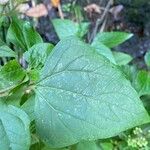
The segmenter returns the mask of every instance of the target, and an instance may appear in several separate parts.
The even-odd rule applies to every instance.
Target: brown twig
[[[105,18],[105,17],[109,11],[110,6],[113,4],[113,0],[109,0],[107,4],[105,9],[104,10],[103,14],[102,14],[101,18],[97,19],[95,27],[90,37],[89,42],[93,42],[92,41],[95,36],[97,32],[99,27]]]

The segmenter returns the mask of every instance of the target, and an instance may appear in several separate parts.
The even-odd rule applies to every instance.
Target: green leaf
[[[92,43],[92,47],[94,47],[98,53],[104,56],[111,62],[115,64],[116,64],[116,62],[112,52],[111,49],[110,49],[103,44],[101,43],[98,44]]]
[[[76,150],[101,150],[100,147],[95,143],[97,142],[92,141],[94,142],[85,141],[87,142],[81,142],[77,144]]]
[[[23,56],[24,56],[25,60],[29,63],[29,68],[40,69],[42,68],[48,56],[52,50],[54,46],[52,44],[46,43],[38,43],[40,44],[36,44],[30,48],[27,52],[25,52]]]
[[[139,96],[146,95],[150,95],[150,73],[146,71],[142,70],[143,71],[139,71],[135,79],[134,83],[133,83],[136,90],[138,91],[139,95]]]
[[[16,57],[18,55],[16,53],[7,46],[5,45],[1,46],[0,47],[0,57]]]
[[[90,23],[84,22],[82,23],[76,24],[76,25],[78,29],[77,36],[81,38],[88,32],[89,24]]]
[[[53,25],[57,34],[60,39],[63,39],[69,36],[76,36],[81,38],[87,33],[88,29],[89,23],[83,22],[85,23],[81,23],[79,24],[67,19],[55,19],[53,20],[52,21]]]
[[[43,43],[43,41],[41,37],[38,32],[36,32],[34,28],[31,26],[29,22],[25,22],[23,25],[23,32],[22,30],[23,34],[24,37],[25,41],[25,42],[28,48],[28,49],[34,45],[35,44],[39,43]]]
[[[31,121],[33,121],[35,118],[34,112],[35,100],[35,95],[31,95],[33,96],[30,96],[28,100],[21,106],[22,110],[24,110],[28,115]]]
[[[17,46],[23,49],[23,50],[27,50],[27,46],[25,42],[23,32],[22,33],[23,27],[23,21],[22,21],[18,19],[13,18],[10,26],[7,32],[7,41],[12,43],[16,46]]]
[[[20,82],[24,79],[25,75],[25,72],[18,62],[15,60],[11,60],[13,61],[9,61],[7,64],[0,68],[0,95],[1,97],[1,93],[2,93],[6,91],[13,88],[20,83],[22,83]]]
[[[27,115],[20,109],[17,108],[11,105],[6,106],[6,105],[1,102],[0,103],[0,149],[3,150],[10,150],[8,149],[15,150],[29,150],[30,144],[30,135],[29,128],[30,122]]]
[[[109,142],[101,142],[100,145],[102,149],[103,150],[113,150],[114,148],[113,149],[113,144]]]
[[[150,51],[148,51],[144,57],[145,62],[148,67],[150,67]]]
[[[23,21],[16,18],[14,18],[13,17],[12,22],[8,30],[7,35],[7,41],[8,41],[21,48],[25,51],[26,51],[35,44],[39,43],[43,43],[43,41],[41,37],[35,30],[28,22],[23,22]]]
[[[53,148],[59,148],[74,144],[83,140],[96,140],[115,136],[123,131],[150,121],[149,117],[140,100],[138,95],[129,82],[120,71],[118,68],[109,62],[95,51],[88,45],[72,37],[68,37],[68,38],[59,42],[50,55],[47,60],[41,74],[40,79],[37,84],[35,90],[36,94],[35,111],[37,133],[43,141]]]
[[[126,65],[130,62],[131,62],[133,58],[129,55],[122,52],[113,52],[114,57],[117,64],[120,65]]]
[[[98,33],[96,36],[93,41],[94,45],[98,45],[98,44],[102,43],[107,46],[107,47],[112,48],[119,45],[120,44],[124,42],[133,36],[133,34],[131,34],[123,32],[101,32],[103,33]]]

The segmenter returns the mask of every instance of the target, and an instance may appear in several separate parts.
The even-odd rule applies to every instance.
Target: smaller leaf
[[[103,150],[113,150],[113,146],[112,143],[108,142],[101,142],[100,145],[102,149]]]
[[[133,34],[131,34],[123,32],[101,32],[103,33],[98,33],[94,39],[93,41],[94,45],[98,45],[98,44],[102,43],[108,47],[111,48],[115,47],[124,42],[133,36]]]
[[[52,50],[54,46],[52,44],[46,43],[38,43],[40,44],[36,44],[30,48],[27,52],[25,52],[23,56],[24,56],[25,60],[29,63],[29,68],[34,69],[32,68],[37,69],[41,69],[43,66],[48,56]]]
[[[11,60],[13,61],[9,61],[7,64],[0,68],[0,93],[4,91],[2,90],[7,90],[12,88],[19,84],[23,79],[25,76],[25,72],[18,62],[15,60]]]
[[[101,150],[99,146],[98,148],[98,145],[95,143],[97,142],[91,141],[93,142],[86,141],[85,142],[81,142],[77,144],[76,150]]]
[[[143,71],[139,71],[133,84],[134,84],[135,89],[136,89],[139,94],[139,96],[146,95],[150,95],[150,73],[146,71],[142,70]]]
[[[114,57],[117,64],[120,65],[126,65],[130,62],[131,62],[133,58],[129,55],[122,52],[113,52]]]
[[[23,26],[23,35],[25,40],[26,46],[27,44],[28,49],[34,45],[34,44],[43,43],[43,41],[41,37],[38,32],[36,32],[34,28],[31,26],[29,22],[25,22]]]
[[[60,39],[64,39],[64,38],[69,36],[76,35],[78,31],[78,30],[75,24],[70,20],[64,19],[66,20],[59,19],[56,19],[52,20],[53,25],[57,34]]]
[[[145,62],[148,67],[150,67],[150,51],[148,51],[144,57]]]
[[[82,38],[88,31],[89,25],[89,23],[88,22],[85,22],[77,24],[76,25],[78,29],[78,32],[77,33],[78,37]]]
[[[6,106],[1,100],[0,102],[0,149],[3,150],[9,150],[7,149],[16,150],[29,150],[30,144],[30,135],[29,128],[30,122],[28,117],[25,112],[20,109],[15,107],[11,105]]]
[[[24,38],[23,31],[22,33],[23,25],[23,21],[20,20],[16,18],[13,18],[10,26],[7,33],[7,41],[10,42],[16,46],[17,46],[23,49],[24,50],[28,49],[27,48]]]
[[[116,62],[112,52],[111,49],[110,49],[101,43],[97,44],[96,43],[92,43],[92,47],[94,47],[98,53],[104,56],[105,57],[111,62],[115,64],[116,64]]]
[[[31,121],[33,121],[35,119],[34,110],[35,100],[35,96],[33,95],[32,94],[29,98],[21,107],[28,115]]]
[[[57,34],[60,39],[63,39],[69,36],[75,36],[81,38],[87,33],[89,25],[89,23],[85,22],[79,24],[67,19],[55,19],[53,20],[52,21],[53,25]]]
[[[16,53],[7,46],[5,45],[1,46],[0,47],[0,57],[17,57]]]

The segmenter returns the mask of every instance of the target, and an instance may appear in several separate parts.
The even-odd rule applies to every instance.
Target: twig
[[[58,6],[58,10],[60,18],[63,19],[64,19],[64,15],[61,8],[61,7],[60,3]]]
[[[98,28],[103,21],[105,17],[109,11],[109,9],[113,2],[113,0],[109,0],[107,4],[105,9],[104,10],[103,14],[102,14],[101,18],[97,19],[95,27],[93,31],[89,40],[89,42],[93,42],[92,41],[96,34],[98,30]]]

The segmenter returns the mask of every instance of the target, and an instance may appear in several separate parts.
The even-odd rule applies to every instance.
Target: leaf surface
[[[99,45],[97,44],[102,43],[105,45],[110,48],[112,48],[119,45],[120,44],[124,42],[133,36],[133,34],[131,34],[123,32],[101,32],[103,33],[98,33],[94,39],[93,42],[95,45]]]
[[[149,117],[142,104],[136,92],[132,87],[129,81],[124,76],[118,68],[109,62],[104,57],[100,55],[88,45],[72,37],[66,39],[59,42],[48,58],[40,76],[40,79],[37,83],[35,91],[36,93],[35,112],[37,132],[43,141],[53,148],[61,148],[78,142],[84,140],[93,140],[102,139],[114,136],[123,131],[138,125],[149,122]]]
[[[24,57],[25,59],[29,64],[29,68],[40,69],[41,69],[41,66],[42,68],[48,56],[52,50],[54,46],[52,44],[46,43],[38,43],[40,44],[36,44],[30,48],[27,52],[24,53]]]
[[[0,103],[0,149],[3,150],[28,150],[30,146],[30,137],[29,126],[30,122],[27,115],[21,110],[11,105],[6,106],[6,105],[1,102]]]

